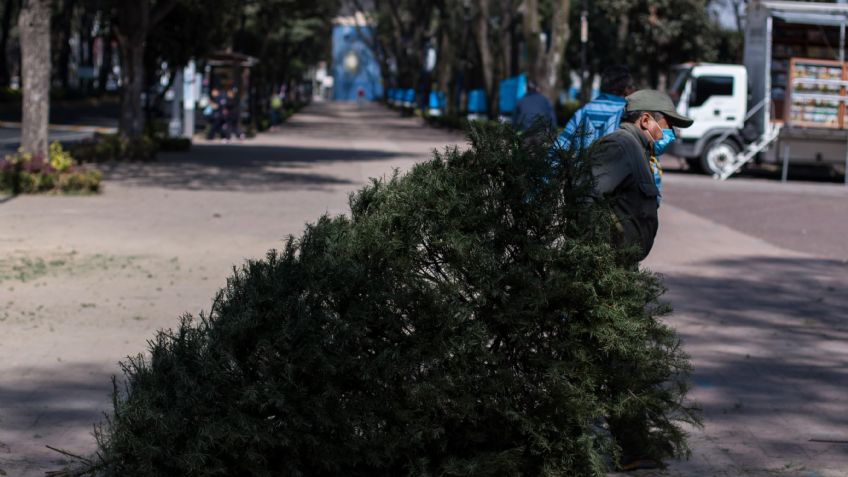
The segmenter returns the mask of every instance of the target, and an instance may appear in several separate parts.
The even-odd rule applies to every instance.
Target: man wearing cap
[[[657,158],[674,138],[673,127],[687,128],[694,121],[677,113],[671,99],[664,93],[654,90],[640,90],[626,97],[626,104],[619,129],[596,142],[588,151],[596,181],[595,198],[610,198],[619,235],[618,245],[629,247],[635,245],[638,251],[631,266],[644,259],[651,250],[658,227],[661,169]],[[656,453],[645,448],[644,436],[649,425],[644,415],[620,414],[606,419],[610,431],[622,451],[618,470],[624,471],[662,467],[661,463],[650,457]],[[616,374],[629,372],[625,363],[611,363],[609,381],[617,382]]]
[[[670,97],[664,93],[654,90],[640,90],[628,96],[620,128],[597,142],[590,150],[590,157],[593,162],[593,173],[597,182],[595,192],[596,198],[607,197],[611,199],[622,246],[637,245],[641,248],[636,260],[642,261],[651,250],[658,227],[658,208],[660,203],[661,167],[657,159],[675,137],[672,127],[688,128],[694,121],[677,113]]]

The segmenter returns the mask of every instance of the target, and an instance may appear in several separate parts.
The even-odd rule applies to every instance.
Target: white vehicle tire
[[[739,146],[733,139],[727,138],[720,142],[716,139],[711,141],[704,150],[701,156],[700,164],[704,173],[715,176],[722,174],[725,170],[731,166],[733,159],[740,150]]]

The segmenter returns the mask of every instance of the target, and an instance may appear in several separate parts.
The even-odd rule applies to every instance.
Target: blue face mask
[[[676,139],[675,135],[672,129],[662,129],[662,138],[654,141],[653,147],[655,155],[658,156],[662,155],[670,144]]]

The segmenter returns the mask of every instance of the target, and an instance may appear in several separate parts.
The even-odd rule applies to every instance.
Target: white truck
[[[670,89],[671,96],[676,99],[678,112],[695,119],[692,127],[680,130],[680,137],[672,145],[670,153],[686,159],[690,164],[719,179],[726,179],[749,162],[815,165],[825,165],[844,170],[848,156],[848,64],[845,60],[846,30],[848,23],[848,4],[767,0],[750,0],[745,17],[744,65],[720,64],[687,64],[678,68]]]

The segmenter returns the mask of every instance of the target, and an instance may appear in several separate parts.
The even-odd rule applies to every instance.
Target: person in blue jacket
[[[602,72],[600,92],[599,96],[576,111],[558,138],[557,145],[565,149],[587,149],[593,142],[617,130],[619,127],[626,103],[625,97],[636,91],[633,78],[628,68],[623,65],[615,65],[607,68]]]
[[[525,131],[538,123],[544,127],[554,131],[556,127],[556,118],[550,100],[538,91],[538,86],[532,81],[528,81],[527,88],[527,93],[516,103],[513,115],[514,118],[513,123],[518,130]]]

